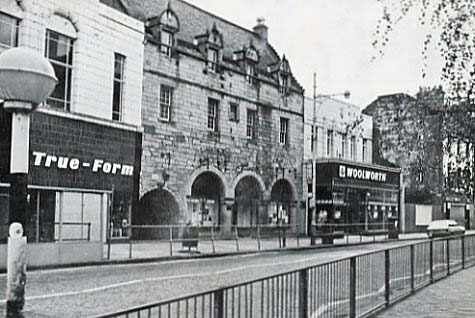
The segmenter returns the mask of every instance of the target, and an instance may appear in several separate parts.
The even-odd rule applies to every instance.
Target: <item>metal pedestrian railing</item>
[[[194,318],[274,318],[367,317],[423,287],[462,269],[475,265],[475,234],[456,237],[435,239],[360,255],[288,272],[220,288],[201,293],[149,304],[97,317],[153,317]]]
[[[376,241],[376,236],[380,239],[391,238],[390,231],[394,229],[394,225],[387,223],[353,224],[345,224],[341,223],[331,224],[326,223],[311,226],[309,237],[303,234],[298,224],[262,224],[246,226],[232,226],[226,227],[218,225],[128,225],[121,228],[121,233],[126,235],[115,238],[111,230],[107,240],[107,259],[116,258],[132,258],[173,256],[186,251],[208,254],[248,251],[257,251],[273,249],[296,248],[320,244],[343,244],[356,243],[370,240]],[[124,254],[127,248],[128,254]]]

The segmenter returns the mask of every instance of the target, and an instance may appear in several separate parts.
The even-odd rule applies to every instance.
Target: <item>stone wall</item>
[[[295,193],[294,208],[302,198],[303,121],[303,94],[293,91],[287,96],[280,95],[277,86],[262,82],[258,87],[246,83],[245,75],[226,71],[222,75],[202,71],[207,67],[204,61],[182,54],[177,57],[169,57],[159,53],[156,45],[148,43],[145,49],[143,104],[142,116],[144,129],[141,188],[141,196],[157,188],[158,184],[163,183],[163,173],[169,175],[165,188],[173,194],[179,203],[183,218],[186,218],[187,199],[191,194],[191,185],[200,172],[211,171],[220,177],[225,187],[225,199],[228,208],[233,204],[235,187],[239,179],[245,175],[252,175],[264,187],[264,200],[269,201],[272,186],[277,179],[285,178],[293,185]],[[173,102],[170,122],[159,120],[159,93],[160,85],[166,85],[173,88]],[[213,132],[207,129],[208,98],[219,100],[219,133]],[[246,138],[247,109],[258,111],[258,139]],[[280,117],[289,119],[289,142],[282,146],[279,142]],[[239,108],[239,118],[237,122],[229,120],[230,103],[237,103]]]

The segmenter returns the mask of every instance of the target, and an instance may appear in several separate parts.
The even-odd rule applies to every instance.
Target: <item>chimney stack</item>
[[[265,20],[264,18],[257,18],[257,25],[253,27],[253,31],[262,39],[260,40],[267,41],[268,39],[268,27],[264,24]]]

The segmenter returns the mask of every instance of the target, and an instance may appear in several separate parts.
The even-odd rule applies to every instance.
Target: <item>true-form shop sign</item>
[[[387,173],[383,172],[379,172],[374,170],[369,169],[349,167],[344,165],[339,165],[339,178],[354,179],[378,182],[387,182]]]
[[[100,159],[95,159],[91,162],[87,161],[82,161],[78,158],[74,158],[63,156],[58,156],[52,155],[42,152],[33,151],[34,161],[34,166],[43,166],[47,168],[54,167],[61,169],[78,170],[81,168],[89,169],[95,173],[101,172],[107,174],[130,176],[133,176],[134,167],[131,165],[110,162]]]

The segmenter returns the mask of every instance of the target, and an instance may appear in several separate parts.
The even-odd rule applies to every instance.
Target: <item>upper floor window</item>
[[[166,121],[170,121],[170,116],[172,104],[173,89],[170,87],[161,84],[160,89],[160,103],[159,118],[162,120]]]
[[[230,103],[229,114],[229,120],[231,121],[238,122],[239,120],[239,105],[236,103]]]
[[[113,96],[112,115],[112,119],[118,121],[122,120],[123,103],[124,95],[124,90],[125,80],[124,76],[125,60],[125,56],[122,55],[115,52],[114,57],[114,67],[113,90]]]
[[[367,154],[368,148],[368,141],[367,139],[363,139],[362,144],[362,161],[365,162],[368,158]]]
[[[332,156],[333,152],[333,150],[334,142],[333,144],[334,139],[333,134],[333,130],[328,130],[327,133],[327,156]]]
[[[246,79],[248,84],[253,85],[253,86],[257,84],[256,74],[257,75],[256,67],[254,64],[248,63],[246,65]]]
[[[208,118],[207,125],[208,129],[212,131],[217,132],[219,131],[219,124],[218,120],[219,110],[219,101],[215,99],[209,98],[208,101]]]
[[[247,117],[246,136],[251,139],[256,139],[257,137],[257,111],[248,109],[247,112]]]
[[[46,43],[45,54],[53,66],[58,82],[53,92],[47,100],[47,104],[51,107],[70,111],[71,93],[71,82],[73,66],[73,39],[50,30],[47,30],[46,35]]]
[[[288,76],[286,75],[280,74],[279,77],[279,90],[280,94],[284,95],[287,93],[288,89]]]
[[[312,154],[314,152],[316,148],[317,138],[317,134],[318,130],[317,126],[313,125],[312,126],[311,132],[311,136],[310,145]]]
[[[288,143],[288,133],[289,119],[285,118],[280,118],[280,129],[279,140],[280,144],[285,145],[289,144]]]
[[[356,154],[356,137],[354,136],[351,137],[350,146],[350,158],[351,160],[355,160]]]
[[[171,52],[173,45],[173,33],[169,32],[170,31],[161,30],[160,35],[160,52],[168,56],[171,56]]]
[[[347,136],[346,134],[342,134],[341,136],[342,140],[342,145],[341,156],[342,158],[346,158],[347,156]]]
[[[208,51],[208,68],[213,71],[215,72],[219,72],[218,71],[219,54],[218,50],[211,48],[209,48]]]
[[[16,47],[18,44],[18,38],[19,20],[6,14],[0,13],[0,47],[10,48],[11,47]]]

